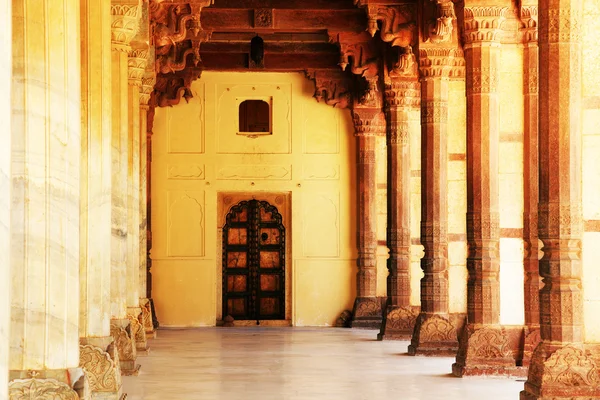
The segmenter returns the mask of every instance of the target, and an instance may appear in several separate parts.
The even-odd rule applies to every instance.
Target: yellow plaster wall
[[[584,308],[585,333],[587,342],[600,342],[600,269],[598,265],[600,258],[600,228],[600,162],[598,158],[600,151],[600,52],[597,45],[597,34],[600,30],[600,3],[596,0],[584,0],[584,19],[582,24],[583,38],[583,111],[583,205],[584,231],[582,244]]]
[[[500,112],[499,179],[500,245],[500,323],[508,325],[524,325],[524,270],[523,261],[524,253],[522,236],[523,230],[523,146],[524,118],[523,73],[522,68],[516,66],[523,66],[523,50],[520,45],[512,44],[502,44],[498,85],[499,92]]]
[[[292,256],[286,260],[286,268],[291,268],[291,313],[287,317],[293,325],[332,325],[343,310],[352,308],[355,295],[356,264],[355,145],[352,122],[349,112],[320,104],[313,98],[314,84],[299,74],[203,72],[202,79],[192,84],[193,99],[173,107],[156,109],[152,142],[152,247],[153,299],[162,326],[212,326],[220,316],[218,271],[221,267],[218,244],[217,194],[225,192],[249,192],[260,196],[261,192],[289,193],[291,199],[291,226],[285,226]],[[237,135],[237,104],[248,98],[263,98],[272,102],[273,134],[254,138]],[[385,294],[385,286],[377,292]]]

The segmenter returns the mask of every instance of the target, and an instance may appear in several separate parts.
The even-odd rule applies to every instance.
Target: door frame
[[[282,218],[282,222],[286,232],[285,253],[286,264],[285,267],[285,320],[260,320],[260,326],[292,326],[292,272],[293,264],[291,250],[292,237],[291,220],[291,192],[217,192],[217,238],[216,271],[216,325],[219,326],[223,324],[223,284],[222,280],[223,276],[223,228],[226,222],[226,218],[232,207],[245,200],[254,200],[265,201],[276,207]],[[235,320],[233,326],[256,326],[256,321],[248,320]]]

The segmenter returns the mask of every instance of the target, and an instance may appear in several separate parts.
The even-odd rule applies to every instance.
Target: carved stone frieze
[[[33,378],[29,379],[17,379],[9,382],[9,398],[12,400],[79,400],[80,398],[76,392],[71,387],[66,384],[53,379],[40,379]]]
[[[142,83],[142,80],[145,74],[146,67],[148,60],[149,52],[147,46],[142,47],[133,48],[129,51],[128,56],[128,79],[130,85],[134,85],[140,87]]]
[[[84,345],[80,347],[80,366],[85,372],[88,378],[92,392],[113,392],[118,393],[121,387],[121,373],[119,364],[118,353],[111,344],[109,351],[105,351],[98,347],[90,345]]]
[[[447,317],[437,314],[431,314],[421,313],[417,319],[413,336],[408,351],[410,355],[423,354],[448,355],[455,355],[458,347],[457,333],[456,328]]]
[[[388,306],[381,332],[377,335],[379,340],[405,340],[411,337],[415,326],[416,320],[419,314],[418,307],[406,306]]]
[[[340,71],[318,70],[312,70],[310,71],[305,71],[307,78],[315,82],[315,92],[314,96],[318,102],[324,101],[328,105],[338,108],[348,108],[352,103],[352,92],[351,81],[347,75]]]
[[[581,10],[564,7],[565,8],[549,8],[546,12],[540,13],[540,24],[539,39],[540,43],[576,42],[581,42],[582,19]]]
[[[111,39],[114,50],[128,52],[130,43],[138,32],[141,15],[141,0],[111,0],[111,14],[112,18],[111,29]]]
[[[254,28],[272,28],[274,19],[273,18],[273,10],[269,8],[259,8],[254,10]]]
[[[427,47],[421,46],[419,50],[419,73],[422,78],[432,78],[436,77],[447,78],[459,78],[464,77],[465,71],[465,63],[463,53],[461,49],[449,47]]]
[[[357,297],[355,301],[353,316],[353,320],[351,326],[354,328],[378,328],[381,326],[382,316],[382,308],[380,299],[376,297]]]
[[[509,11],[507,7],[484,6],[477,6],[473,7],[464,7],[464,32],[463,34],[466,47],[474,43],[485,42],[495,42],[499,43],[501,41],[502,29],[501,25],[505,18],[505,14]]]

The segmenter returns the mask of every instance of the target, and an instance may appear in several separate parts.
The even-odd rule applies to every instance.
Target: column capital
[[[538,40],[538,6],[532,5],[522,5],[520,11],[520,18],[523,25],[520,30],[520,33],[522,38],[522,42],[526,44],[533,43],[537,44]]]
[[[355,107],[352,112],[355,130],[355,136],[359,137],[362,136],[384,136],[386,132],[386,126],[385,115],[381,109],[377,108],[371,108]]]
[[[128,53],[128,76],[129,84],[141,87],[143,78],[146,72],[146,68],[149,54],[148,45],[134,46]]]
[[[113,50],[128,52],[130,43],[137,33],[139,29],[139,24],[141,16],[141,0],[111,0],[111,15],[112,19],[111,26],[111,41],[113,46]]]
[[[154,89],[154,86],[156,82],[156,76],[153,70],[146,70],[141,80],[140,99],[140,105],[148,107],[150,99],[151,94]]]
[[[464,31],[463,35],[465,44],[465,48],[471,47],[475,44],[482,44],[486,43],[492,45],[500,43],[500,37],[502,33],[501,25],[504,20],[509,7],[487,6],[464,7]]]
[[[465,74],[465,62],[463,52],[461,49],[454,47],[437,47],[421,46],[419,50],[419,72],[421,79],[436,78],[462,78]]]

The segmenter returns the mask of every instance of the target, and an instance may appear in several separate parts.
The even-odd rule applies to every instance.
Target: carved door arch
[[[226,221],[223,231],[223,271],[222,275],[223,295],[223,316],[229,315],[238,320],[285,320],[285,228],[282,222],[282,217],[276,207],[265,201],[245,200],[232,207],[226,217]]]

